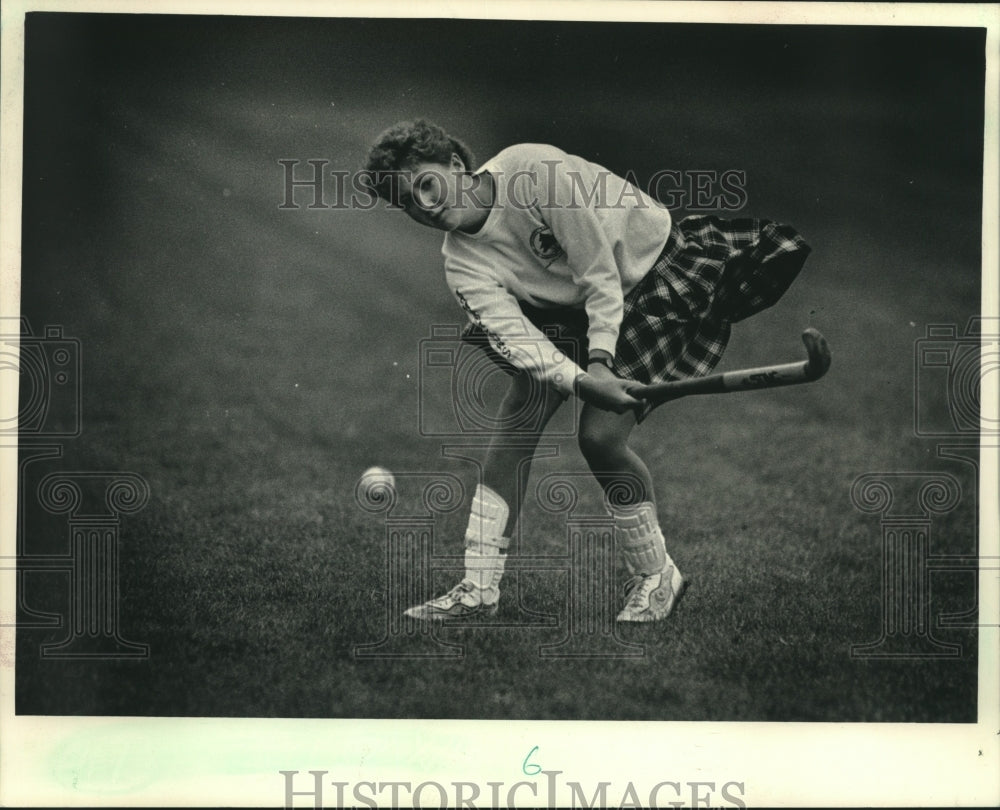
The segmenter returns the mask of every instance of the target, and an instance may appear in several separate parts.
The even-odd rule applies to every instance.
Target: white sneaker
[[[662,572],[646,576],[640,575],[634,577],[626,583],[626,602],[623,609],[617,617],[617,621],[630,622],[647,622],[665,619],[680,600],[687,588],[688,583],[672,563],[668,564]]]
[[[499,588],[480,588],[471,579],[464,579],[444,595],[408,609],[403,614],[414,619],[437,621],[481,615],[493,615],[498,611]]]

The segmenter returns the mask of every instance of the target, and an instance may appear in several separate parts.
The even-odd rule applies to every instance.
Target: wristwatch
[[[613,361],[610,359],[602,355],[592,357],[588,358],[588,367],[597,364],[603,365],[610,370],[613,371]]]

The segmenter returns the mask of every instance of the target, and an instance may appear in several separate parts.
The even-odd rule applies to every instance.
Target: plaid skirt
[[[798,275],[811,249],[792,227],[760,219],[724,219],[713,216],[691,216],[673,224],[665,246],[650,271],[625,297],[623,317],[614,360],[614,372],[620,377],[646,383],[707,375],[719,362],[730,338],[731,325],[775,304]],[[588,318],[581,308],[540,308],[521,303],[525,316],[548,336],[557,336],[557,341],[581,366],[586,364]],[[470,323],[461,339],[484,348],[495,362],[511,374],[516,370],[493,349],[482,329]]]

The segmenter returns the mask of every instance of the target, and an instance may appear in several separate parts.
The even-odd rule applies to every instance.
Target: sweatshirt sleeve
[[[539,213],[565,252],[569,268],[576,284],[583,290],[589,323],[588,336],[590,350],[601,349],[614,356],[624,310],[622,281],[613,250],[594,205],[607,205],[607,199],[598,194],[589,201],[587,196],[602,188],[606,178],[601,178],[593,165],[563,153],[559,158],[545,161],[546,169],[538,173],[547,180],[539,185]]]
[[[483,329],[494,349],[517,368],[526,371],[542,381],[549,383],[564,394],[572,394],[575,379],[583,371],[523,315],[516,298],[497,281],[486,273],[451,264],[447,269],[448,282],[460,305],[465,311],[470,321]]]

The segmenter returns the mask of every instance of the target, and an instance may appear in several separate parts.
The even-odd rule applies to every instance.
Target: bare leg
[[[610,504],[614,506],[625,506],[645,502],[655,502],[652,478],[645,463],[628,444],[628,439],[637,422],[634,413],[617,414],[586,405],[582,412],[579,439],[580,448],[591,470],[602,487]]]
[[[644,462],[627,444],[629,436],[636,423],[634,414],[630,412],[622,415],[600,410],[587,405],[582,412],[579,441],[581,449],[594,475],[604,490],[609,510],[615,522],[617,544],[631,575],[629,596],[617,620],[629,622],[647,622],[667,618],[688,585],[665,548],[665,541],[658,519],[651,476]]]
[[[504,534],[509,536],[517,520],[525,494],[530,464],[546,424],[564,401],[564,397],[555,390],[531,381],[525,374],[517,374],[498,409],[497,420],[501,425],[510,425],[509,429],[499,431],[492,436],[484,461],[483,484],[499,495],[511,508]]]
[[[478,486],[472,501],[469,523],[465,538],[465,578],[445,595],[408,609],[405,614],[418,620],[440,620],[496,613],[511,530],[517,520],[526,487],[529,467],[546,424],[563,401],[562,394],[533,382],[526,375],[518,374],[514,379],[499,408],[497,422],[505,427],[492,436],[484,462],[482,486]]]

